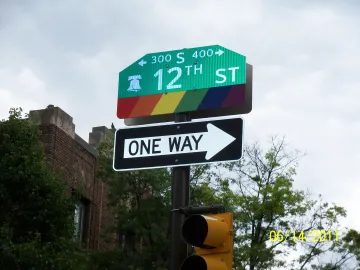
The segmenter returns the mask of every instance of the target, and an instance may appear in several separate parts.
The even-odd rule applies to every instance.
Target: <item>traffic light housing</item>
[[[181,266],[180,270],[231,270],[233,266],[233,217],[232,213],[220,213],[222,214],[200,215],[190,215],[184,222],[182,226],[182,237],[187,244],[195,247],[195,251],[196,255],[192,255],[185,259]]]

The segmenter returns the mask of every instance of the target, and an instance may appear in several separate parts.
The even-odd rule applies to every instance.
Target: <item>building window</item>
[[[80,242],[83,242],[84,234],[84,229],[85,213],[86,207],[84,203],[80,201],[76,203],[75,208],[74,223],[75,221],[75,234],[77,238],[78,238]]]

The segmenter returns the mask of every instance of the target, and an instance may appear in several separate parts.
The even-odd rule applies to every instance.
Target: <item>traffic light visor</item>
[[[182,229],[182,236],[185,242],[193,246],[200,248],[208,249],[212,249],[217,248],[223,245],[226,240],[229,233],[229,229],[227,225],[222,218],[213,217],[204,215],[192,215],[187,218],[184,222]]]
[[[220,257],[223,255],[216,254],[215,255],[205,256],[200,256],[194,255],[187,258],[182,264],[180,268],[180,270],[227,270],[229,269],[226,264],[224,260]]]
[[[180,270],[228,270],[232,268],[233,256],[233,223],[232,213],[218,213],[220,214],[202,215],[189,215],[182,225],[182,236],[185,242],[190,245],[195,247],[195,255],[190,256],[184,260],[181,266]]]
[[[182,264],[180,269],[183,270],[190,270],[194,269],[201,270],[207,270],[207,264],[205,260],[200,256],[193,255],[193,256],[188,257]]]
[[[204,242],[207,236],[208,232],[208,225],[206,220],[203,216],[199,215],[192,215],[194,216],[189,216],[185,221],[182,227],[182,235],[185,241],[189,244],[198,247],[204,247]]]

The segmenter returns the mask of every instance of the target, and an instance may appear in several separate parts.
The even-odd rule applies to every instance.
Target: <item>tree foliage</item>
[[[166,169],[122,172],[116,172],[112,170],[113,142],[114,134],[109,132],[99,148],[99,156],[100,168],[99,175],[110,187],[109,201],[116,217],[116,225],[114,229],[119,236],[119,243],[118,247],[115,251],[95,254],[94,258],[96,263],[100,269],[165,269],[168,261],[168,255],[169,245],[168,241],[169,229],[168,225],[170,214],[170,193],[171,178],[170,171]],[[110,253],[111,260],[107,259]]]
[[[0,269],[82,269],[82,265],[86,266],[86,256],[74,239],[74,230],[73,223],[74,205],[72,199],[65,195],[65,187],[50,170],[45,161],[44,150],[38,138],[39,134],[38,128],[27,118],[23,118],[21,109],[11,109],[9,119],[0,121],[0,245]]]
[[[339,230],[341,218],[346,216],[346,211],[341,207],[322,202],[321,196],[318,200],[311,200],[309,194],[294,188],[293,184],[299,159],[303,155],[298,151],[289,152],[284,138],[272,137],[268,149],[265,153],[258,144],[245,147],[243,159],[238,162],[230,163],[225,166],[232,175],[223,177],[221,181],[229,182],[232,186],[230,193],[234,198],[236,209],[234,213],[236,230],[235,249],[235,261],[236,269],[273,269],[277,267],[288,269],[310,269],[311,264],[316,259],[328,252],[327,243],[313,236],[319,231],[333,232]],[[290,261],[287,257],[290,251],[295,251],[301,249],[301,255],[297,258]]]
[[[360,234],[357,230],[342,228],[341,221],[347,215],[344,208],[323,201],[321,196],[315,199],[310,193],[294,188],[297,166],[302,154],[298,151],[289,151],[284,138],[272,137],[266,152],[258,144],[246,145],[243,159],[237,162],[213,165],[192,166],[190,180],[190,205],[223,204],[227,210],[234,214],[234,267],[238,270],[289,269],[300,270],[324,270],[357,269],[360,259]],[[27,118],[23,118],[21,109],[11,109],[9,119],[0,121],[0,229],[0,269],[88,269],[88,257],[74,238],[74,199],[65,195],[66,187],[51,171],[45,162],[44,151],[38,139],[38,128]],[[116,250],[94,253],[92,258],[98,269],[151,270],[167,269],[170,251],[171,183],[172,174],[170,169],[162,169],[116,172],[112,168],[114,134],[109,132],[99,148],[99,177],[109,185],[109,206],[116,218],[116,224],[109,233],[117,233],[120,239]],[[332,234],[332,241],[324,241],[314,236],[316,230]],[[334,235],[335,231],[341,232],[337,242]],[[289,259],[289,253],[298,255]]]
[[[215,165],[191,166],[190,205],[201,205],[222,204],[234,214],[234,265],[236,270],[289,269],[299,270],[312,269],[346,269],[346,262],[359,260],[359,232],[349,230],[346,236],[337,242],[325,242],[318,239],[313,241],[314,230],[339,231],[341,219],[346,216],[346,211],[342,207],[324,202],[321,197],[314,199],[309,192],[295,189],[293,185],[299,160],[304,155],[298,151],[289,151],[284,138],[272,137],[269,143],[269,147],[265,152],[258,143],[245,146],[244,156],[240,161]],[[99,264],[101,269],[166,269],[169,253],[169,228],[171,192],[171,171],[167,169],[125,172],[119,173],[113,171],[111,165],[113,142],[113,134],[109,134],[99,149],[101,164],[101,177],[109,182],[112,205],[115,207],[118,221],[115,230],[127,235],[126,239],[134,239],[120,245],[118,250],[112,253],[116,259],[113,263],[103,260]],[[287,256],[294,250],[299,257],[290,260]],[[97,257],[98,263],[105,256],[110,256],[105,253]],[[309,241],[305,241],[306,234],[310,236]],[[329,259],[330,255],[337,259]]]

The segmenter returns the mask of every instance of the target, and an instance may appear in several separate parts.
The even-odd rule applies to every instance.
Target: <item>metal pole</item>
[[[180,167],[174,167],[172,170],[172,192],[171,190],[172,198],[172,209],[176,211],[172,211],[171,220],[170,260],[170,270],[179,270],[182,263],[187,257],[187,244],[183,240],[181,234],[181,227],[185,219],[185,215],[180,212],[175,210],[189,205],[190,171],[190,166],[182,166]],[[175,122],[184,122],[191,121],[188,113],[183,113],[179,114],[175,114]]]

